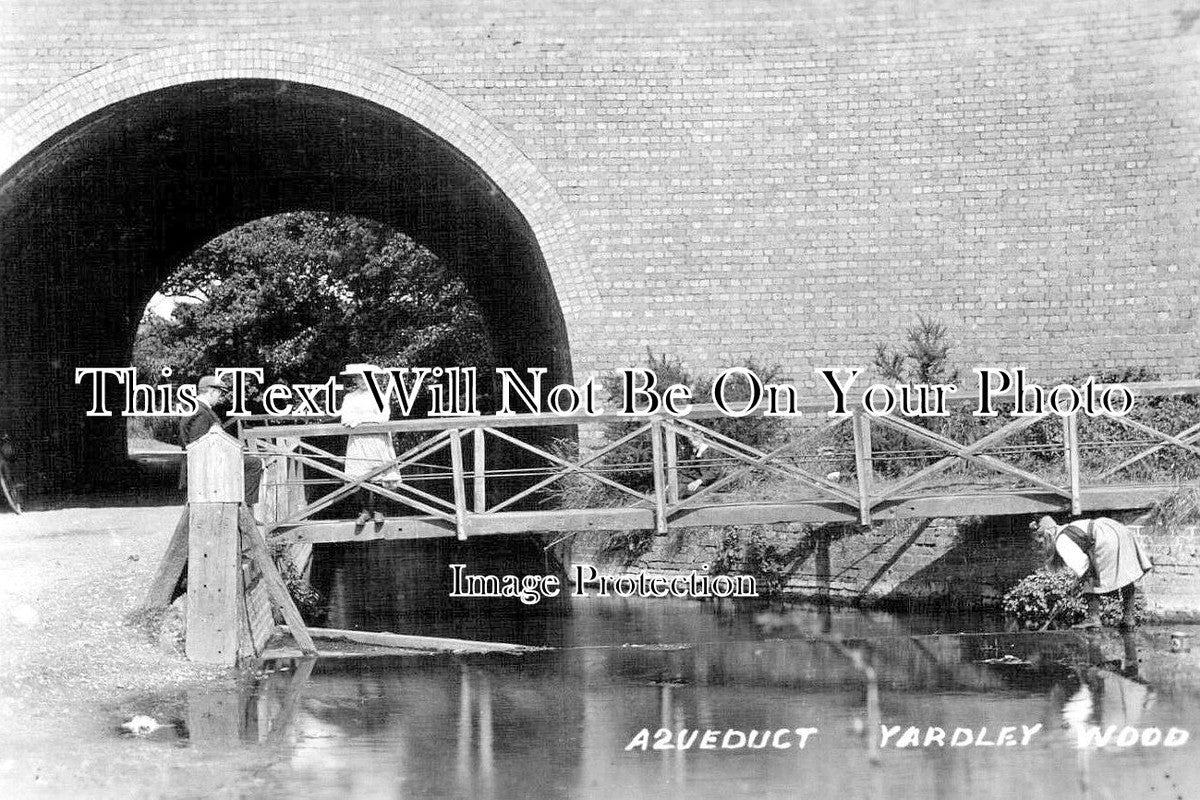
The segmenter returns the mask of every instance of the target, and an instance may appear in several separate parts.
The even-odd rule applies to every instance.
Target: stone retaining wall
[[[569,554],[573,563],[591,563],[607,575],[642,571],[667,575],[710,567],[721,555],[722,542],[735,535],[743,543],[753,536],[783,555],[788,566],[782,591],[797,598],[829,598],[836,603],[913,606],[929,604],[961,608],[998,608],[1004,593],[1041,564],[1028,530],[1029,516],[988,518],[984,520],[936,519],[882,524],[874,527],[786,525],[673,531],[666,537],[656,537],[651,551],[631,563],[604,548],[609,534],[602,532],[577,535]],[[1146,525],[1145,515],[1134,512],[1113,515],[1136,528],[1156,567],[1139,585],[1146,594],[1148,614],[1161,621],[1200,621],[1200,533],[1195,525],[1168,530]]]

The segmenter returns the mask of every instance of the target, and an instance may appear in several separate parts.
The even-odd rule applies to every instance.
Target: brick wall
[[[1147,364],[1174,378],[1196,373],[1197,230],[1200,69],[1196,10],[1176,0],[1065,2],[839,2],[806,5],[774,2],[506,2],[233,2],[8,0],[0,29],[0,124],[45,93],[111,62],[171,45],[183,48],[166,58],[186,73],[190,47],[212,46],[243,54],[298,43],[359,66],[366,62],[414,76],[481,117],[530,160],[565,205],[595,284],[565,303],[577,375],[641,360],[647,346],[681,355],[695,368],[713,368],[749,356],[781,363],[790,379],[811,385],[813,365],[866,363],[877,340],[895,339],[918,314],[935,315],[950,325],[959,364],[1028,365],[1040,379],[1125,363]],[[321,62],[322,78],[338,70]]]
[[[1138,527],[1140,536],[1156,568],[1144,578],[1141,585],[1146,593],[1152,611],[1167,618],[1200,621],[1200,532],[1195,525],[1169,530],[1163,530],[1148,526]]]

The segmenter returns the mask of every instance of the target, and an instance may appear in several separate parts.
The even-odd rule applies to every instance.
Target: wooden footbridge
[[[1125,384],[1138,399],[1130,416],[1093,419],[1040,413],[1019,417],[975,418],[966,413],[943,421],[868,414],[860,406],[847,416],[827,419],[828,404],[808,404],[803,419],[823,420],[774,447],[756,447],[726,435],[730,418],[711,406],[698,406],[687,417],[522,415],[406,420],[370,426],[405,438],[411,444],[396,460],[351,480],[336,450],[312,442],[343,440],[353,432],[339,424],[271,424],[260,419],[243,424],[239,433],[248,451],[268,458],[265,533],[276,542],[306,543],[568,531],[653,529],[662,535],[672,528],[736,524],[795,522],[870,524],[900,518],[1093,511],[1146,507],[1174,489],[1179,479],[1200,474],[1200,405],[1194,409],[1195,425],[1172,425],[1182,418],[1161,407],[1162,401],[1200,393],[1199,382]],[[322,517],[361,488],[406,512],[392,513],[382,526]],[[620,426],[618,437],[591,449],[532,445],[528,432],[553,427],[585,441],[602,426]],[[603,486],[606,503],[592,507],[544,507],[561,484]],[[372,476],[399,471],[405,477],[400,483],[373,483]],[[977,398],[963,396],[952,403],[973,408]],[[514,451],[529,456],[515,467]],[[321,483],[330,488],[309,499]]]
[[[862,524],[906,518],[1090,512],[1148,507],[1200,475],[1200,382],[1124,384],[1137,400],[1124,418],[1040,415],[982,418],[969,415],[978,398],[958,397],[948,417],[931,419],[869,414],[859,406],[846,416],[828,418],[828,404],[807,403],[802,419],[818,421],[772,446],[753,445],[737,438],[735,420],[711,407],[696,407],[687,417],[518,415],[416,419],[370,425],[369,433],[387,432],[404,444],[396,458],[357,478],[346,473],[344,441],[369,427],[351,429],[337,423],[285,424],[260,418],[243,421],[237,439],[214,431],[188,448],[189,505],[151,592],[150,605],[169,602],[187,563],[189,603],[197,575],[228,594],[211,613],[224,621],[220,653],[258,651],[272,625],[265,600],[280,608],[300,642],[304,627],[271,563],[270,548],[302,562],[313,544],[384,539],[396,540],[547,532],[560,536],[587,530],[644,530],[666,535],[673,528],[794,522]],[[242,454],[266,460],[257,518],[239,505]],[[373,493],[388,512],[383,523],[356,524],[351,500],[362,491]],[[214,624],[189,604],[189,619],[208,629]],[[549,504],[568,496],[586,499],[578,508]],[[256,595],[245,582],[247,570],[262,579]],[[216,539],[223,556],[214,561],[209,550]],[[242,592],[231,577],[242,564]],[[604,438],[592,448],[575,444]]]

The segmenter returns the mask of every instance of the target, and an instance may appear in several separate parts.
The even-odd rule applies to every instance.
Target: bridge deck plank
[[[990,516],[1051,513],[1067,510],[1068,500],[1049,492],[1013,490],[941,495],[912,496],[892,499],[872,511],[873,521],[939,517]],[[566,509],[536,511],[509,511],[493,514],[467,514],[464,523],[469,536],[575,531],[655,529],[655,513],[652,507],[634,508]],[[806,502],[734,502],[686,509],[669,516],[669,527],[679,528],[743,524],[859,522],[858,508],[833,501],[816,499]],[[355,526],[354,522],[341,520],[315,521],[277,529],[274,537],[283,542],[316,544],[352,541],[421,539],[456,536],[455,525],[435,517],[391,517],[382,525]],[[1122,485],[1086,488],[1080,493],[1083,513],[1148,507],[1172,492],[1175,487]]]

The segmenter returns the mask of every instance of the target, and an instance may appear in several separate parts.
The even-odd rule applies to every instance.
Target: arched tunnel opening
[[[77,367],[128,366],[142,310],[161,283],[186,256],[217,235],[257,218],[302,209],[369,218],[406,233],[456,270],[480,306],[498,365],[547,368],[546,387],[572,380],[566,328],[551,278],[532,228],[498,185],[476,164],[439,136],[392,110],[348,94],[292,82],[261,80],[218,80],[179,85],[129,98],[88,116],[48,140],[0,178],[0,425],[14,439],[27,485],[33,490],[80,489],[111,473],[126,457],[124,418],[87,416],[89,392],[73,380]]]

